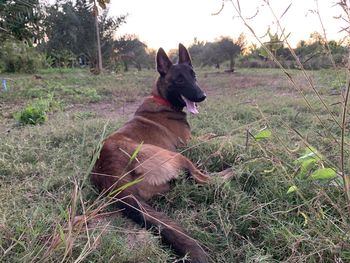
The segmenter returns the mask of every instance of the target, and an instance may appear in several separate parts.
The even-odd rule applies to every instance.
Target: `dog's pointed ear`
[[[179,64],[186,63],[188,63],[191,67],[192,65],[191,58],[188,51],[183,44],[180,43],[179,46]]]
[[[172,63],[165,52],[162,48],[159,48],[156,58],[157,70],[160,74],[162,76],[166,75],[168,71],[173,64]]]

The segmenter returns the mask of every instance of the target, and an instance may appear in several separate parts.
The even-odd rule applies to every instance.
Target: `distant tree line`
[[[251,46],[249,52],[244,56],[240,56],[238,64],[241,67],[269,68],[278,67],[270,55],[272,54],[277,61],[283,66],[287,68],[301,69],[301,64],[304,69],[316,70],[316,69],[336,67],[343,67],[347,62],[349,47],[349,41],[340,41],[338,42],[333,40],[327,41],[322,35],[317,32],[311,33],[309,40],[301,40],[293,50],[287,48],[278,33],[272,34],[268,31],[269,41],[264,43],[265,47],[258,47],[255,45]]]
[[[230,72],[234,72],[235,68],[235,61],[238,56],[247,48],[247,43],[244,34],[241,34],[237,40],[233,40],[232,38],[225,36],[220,37],[220,38],[213,42],[205,42],[194,39],[194,43],[188,48],[193,59],[194,64],[198,66],[213,66],[219,70],[224,62],[228,62],[229,64],[226,71]]]
[[[145,68],[154,68],[154,62],[155,50],[150,49],[136,36],[131,34],[122,36],[116,39],[115,34],[120,26],[127,22],[127,14],[116,17],[108,16],[107,0],[56,0],[55,4],[47,5],[42,4],[37,0],[1,0],[0,5],[0,72],[34,72],[41,67],[89,67],[93,70],[99,66],[97,35],[99,40],[103,67],[112,71],[127,71],[132,67],[141,70]],[[223,36],[213,41],[201,41],[195,38],[189,49],[194,65],[200,67],[211,67],[228,72],[234,72],[236,67],[277,67],[275,59],[286,68],[301,68],[296,59],[297,57],[305,69],[318,69],[344,65],[347,59],[348,43],[342,43],[334,41],[327,41],[318,33],[311,34],[310,39],[301,41],[294,50],[288,49],[279,35],[268,31],[267,35],[269,39],[263,46],[249,45],[243,33],[236,39],[227,36]],[[177,50],[171,50],[169,56],[175,59]],[[97,5],[103,7],[96,17],[96,11]]]
[[[95,12],[96,8],[90,0],[81,0],[69,1],[57,0],[55,4],[46,6],[39,3],[39,0],[28,0],[24,1],[10,0],[0,1],[0,71],[15,72],[31,72],[42,66],[59,67],[88,66],[93,69],[98,66],[98,50],[96,38]],[[108,9],[104,9],[97,18],[103,66],[111,70],[128,70],[130,66],[134,66],[139,70],[152,67],[155,52],[151,50],[134,35],[126,35],[115,39],[115,34],[120,26],[125,23],[127,16],[112,17],[108,16]],[[109,1],[97,1],[103,3]]]
[[[349,42],[326,41],[319,33],[315,32],[310,35],[310,39],[300,41],[294,49],[287,48],[281,38],[278,34],[271,34],[269,30],[267,34],[269,41],[265,42],[264,46],[248,45],[245,37],[242,33],[237,40],[227,37],[221,37],[213,42],[205,42],[195,39],[189,49],[196,66],[211,66],[220,69],[224,65],[225,72],[234,72],[234,66],[248,68],[277,68],[276,60],[284,67],[297,69],[301,68],[297,60],[299,60],[304,69],[317,69],[344,66],[347,62]]]

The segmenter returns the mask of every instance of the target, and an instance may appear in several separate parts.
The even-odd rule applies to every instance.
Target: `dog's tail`
[[[123,213],[137,223],[147,228],[156,227],[158,228],[163,241],[169,244],[179,255],[183,256],[187,254],[191,258],[186,262],[199,263],[208,263],[208,259],[206,254],[197,241],[190,237],[181,226],[163,213],[157,211],[141,199],[134,196],[125,196],[120,199],[119,206],[123,209]]]

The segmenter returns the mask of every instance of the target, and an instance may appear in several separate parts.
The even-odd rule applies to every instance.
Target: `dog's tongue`
[[[189,100],[183,96],[182,97],[184,101],[185,101],[187,110],[190,112],[194,114],[198,114],[199,112],[196,106],[195,102],[193,102]]]

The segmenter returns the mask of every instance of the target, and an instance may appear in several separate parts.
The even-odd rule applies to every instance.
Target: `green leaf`
[[[311,174],[310,179],[313,180],[328,180],[336,178],[336,171],[334,169],[330,168],[322,168],[315,171],[315,172]]]
[[[142,181],[143,181],[143,179],[145,178],[141,177],[137,179],[128,183],[127,183],[120,187],[112,191],[108,194],[108,197],[111,197],[117,195],[122,191]]]
[[[137,156],[143,144],[143,142],[141,142],[135,150],[131,157],[130,158],[129,163],[131,163]]]
[[[272,136],[272,132],[269,130],[263,130],[259,132],[253,137],[258,141],[261,141],[259,140],[270,138]]]
[[[294,185],[292,186],[290,186],[287,192],[287,194],[288,194],[298,191],[298,187]]]
[[[311,146],[310,146],[305,149],[304,154],[295,161],[297,163],[301,163],[307,160],[311,159],[318,160],[316,161],[324,159],[323,158],[321,154],[317,151],[317,149]]]
[[[59,234],[61,241],[65,243],[65,235],[62,227],[60,227],[62,226],[58,224],[58,228]]]
[[[58,207],[60,211],[60,216],[64,218],[62,219],[68,220],[68,214],[66,210],[61,206],[59,205]]]
[[[309,160],[310,158],[315,159],[316,155],[317,156],[314,152],[310,152],[310,153],[305,154],[297,159],[296,161],[298,162],[302,162],[306,160]]]
[[[260,48],[259,51],[259,55],[264,57],[267,58],[269,57],[269,55],[267,51],[263,48]]]
[[[306,159],[301,163],[300,170],[297,176],[299,178],[304,179],[307,174],[311,169],[315,167],[317,160],[315,159]]]
[[[309,221],[308,218],[308,216],[303,212],[299,212],[300,216],[301,214],[304,219],[304,221],[303,226],[307,226]]]

